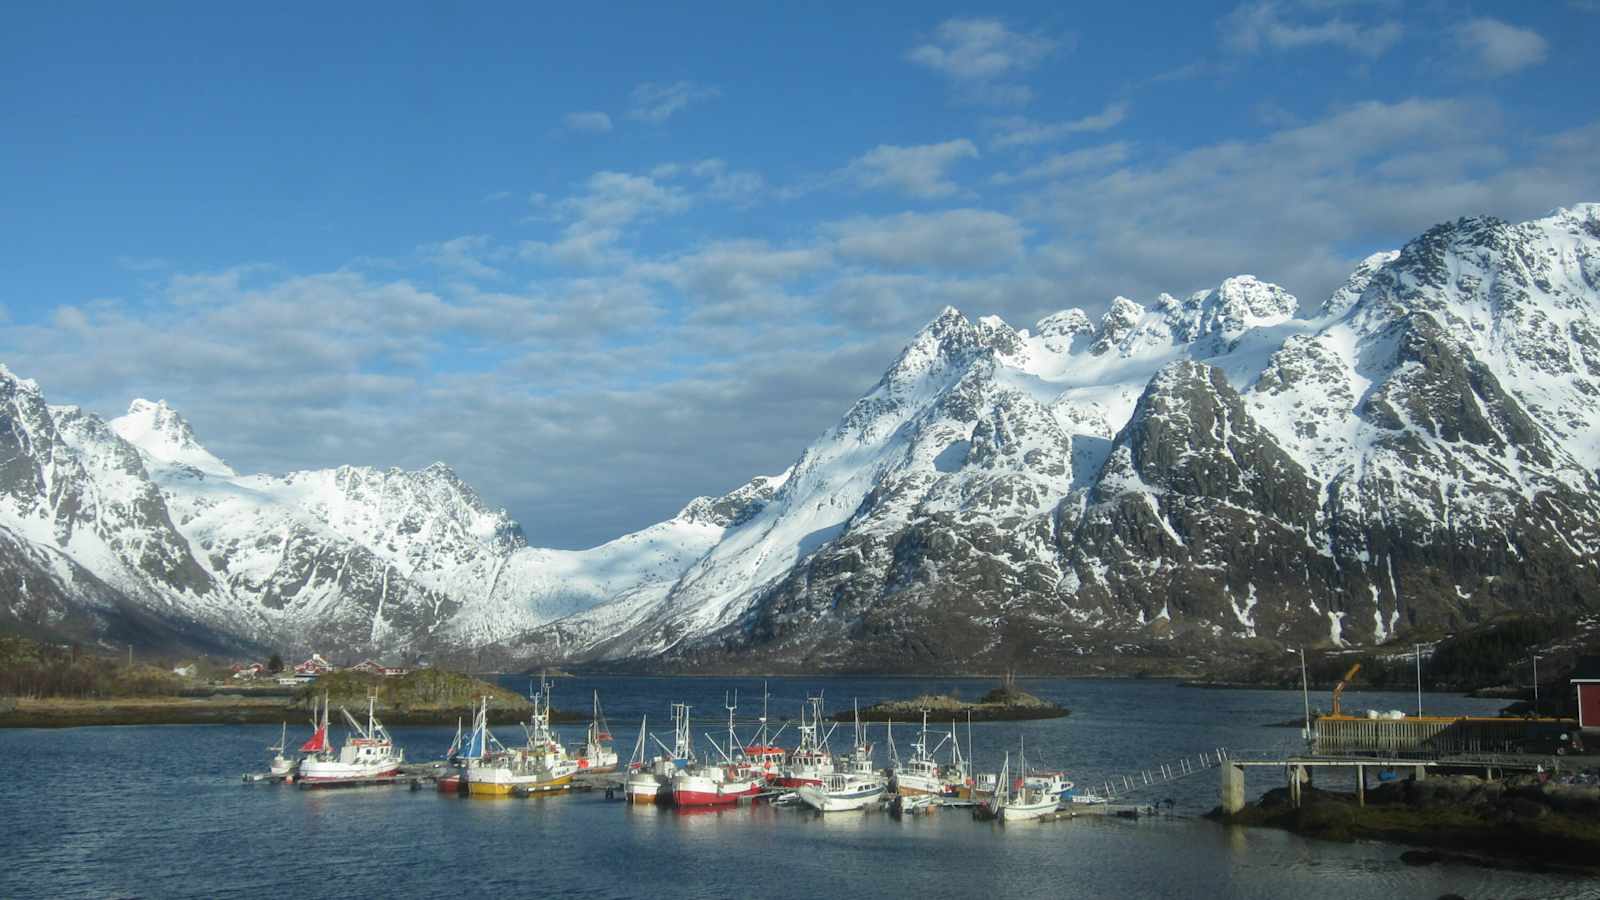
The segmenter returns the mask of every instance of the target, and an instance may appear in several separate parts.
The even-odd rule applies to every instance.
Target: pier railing
[[[1083,787],[1078,793],[1094,800],[1109,802],[1145,789],[1168,783],[1216,768],[1231,759],[1227,748],[1218,748],[1213,751],[1203,752],[1195,756],[1181,758],[1170,764],[1161,764],[1149,769],[1141,769],[1131,774],[1117,775],[1102,779],[1100,783]]]

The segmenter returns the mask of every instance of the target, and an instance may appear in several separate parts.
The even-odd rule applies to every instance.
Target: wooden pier
[[[1300,756],[1274,760],[1249,760],[1227,759],[1220,767],[1220,804],[1223,814],[1232,815],[1245,807],[1245,769],[1250,768],[1283,769],[1291,804],[1296,809],[1301,805],[1303,786],[1312,782],[1311,773],[1318,769],[1348,769],[1353,771],[1358,805],[1364,806],[1368,770],[1409,771],[1415,780],[1424,780],[1430,771],[1451,770],[1482,771],[1485,779],[1492,779],[1509,771],[1533,771],[1551,762],[1548,758],[1536,755],[1482,754],[1462,754],[1434,759],[1370,756]]]

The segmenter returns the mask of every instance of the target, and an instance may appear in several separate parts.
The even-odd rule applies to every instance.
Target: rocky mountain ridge
[[[1589,203],[1518,225],[1480,217],[1439,225],[1397,251],[1369,256],[1334,295],[1310,309],[1282,288],[1242,275],[1181,299],[1163,294],[1146,304],[1118,296],[1098,318],[1070,308],[1024,329],[946,309],[914,337],[878,382],[780,476],[757,479],[723,497],[693,499],[675,518],[587,551],[529,548],[519,526],[440,464],[417,472],[350,467],[280,476],[239,475],[205,450],[175,411],[141,400],[110,424],[74,408],[47,406],[35,384],[0,373],[0,615],[33,629],[107,639],[144,628],[235,644],[333,647],[394,654],[487,653],[500,662],[605,662],[664,667],[860,669],[1069,668],[1083,652],[1176,656],[1251,645],[1378,643],[1420,630],[1458,628],[1514,609],[1562,613],[1592,608],[1600,580],[1600,207]]]

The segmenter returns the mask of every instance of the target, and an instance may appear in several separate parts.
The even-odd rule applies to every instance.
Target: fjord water
[[[13,776],[0,782],[0,897],[430,896],[719,897],[809,898],[846,895],[941,897],[1279,897],[1596,896],[1596,882],[1576,876],[1449,866],[1406,867],[1397,845],[1320,843],[1273,830],[1224,827],[1195,817],[1216,803],[1217,776],[1210,771],[1134,796],[1143,801],[1173,800],[1173,818],[1078,820],[1005,827],[973,821],[962,809],[897,822],[882,812],[818,815],[764,805],[699,814],[630,807],[596,792],[529,800],[464,798],[390,787],[319,791],[240,783],[240,773],[261,770],[279,729],[265,726],[144,726],[0,731],[0,752]],[[1001,752],[1025,740],[1030,758],[1067,769],[1081,785],[1224,746],[1237,753],[1293,749],[1299,730],[1265,726],[1302,715],[1299,692],[1184,689],[1166,680],[1023,679],[1025,689],[1071,708],[1068,719],[973,726],[979,769],[998,769]],[[624,758],[646,713],[653,732],[667,733],[670,702],[691,702],[702,749],[706,733],[721,737],[724,693],[738,689],[742,722],[760,714],[759,678],[561,678],[554,685],[556,707],[581,711],[596,688]],[[795,717],[806,694],[822,691],[830,710],[937,690],[977,697],[994,682],[974,679],[776,678],[768,683],[773,720]],[[442,756],[454,728],[393,728],[412,762]],[[1426,694],[1429,713],[1492,713],[1499,702]],[[1415,695],[1350,692],[1346,708],[1415,709]],[[1276,775],[1249,781],[1252,796],[1277,785]],[[895,726],[895,742],[906,754],[913,728]],[[290,741],[305,740],[309,727],[290,721]],[[527,679],[507,676],[504,685],[526,691]],[[883,762],[884,726],[873,726]],[[581,727],[562,728],[575,744]],[[779,742],[792,745],[793,725]]]

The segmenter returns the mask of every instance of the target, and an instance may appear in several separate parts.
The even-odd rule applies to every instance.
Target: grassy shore
[[[204,686],[190,686],[177,695],[88,698],[0,698],[0,727],[69,727],[99,725],[207,724],[267,724],[308,722],[312,702],[327,694],[333,707],[344,706],[359,717],[370,693],[376,695],[378,715],[386,725],[447,725],[469,715],[482,696],[489,696],[491,721],[505,726],[528,720],[533,706],[521,696],[469,676],[438,670],[423,670],[393,679],[346,672],[328,676],[289,693],[273,688],[245,690],[230,686],[209,694]],[[551,715],[556,724],[586,722],[587,716],[556,710]]]

